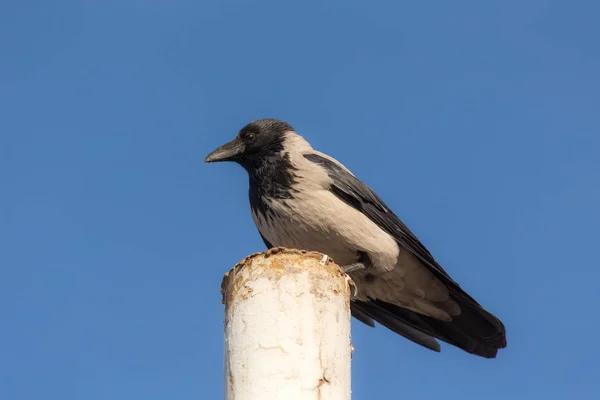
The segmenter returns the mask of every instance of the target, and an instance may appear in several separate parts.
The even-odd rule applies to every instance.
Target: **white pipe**
[[[224,276],[222,287],[223,299],[225,306],[225,400],[350,400],[350,374],[351,354],[350,331],[350,297],[353,283],[331,259],[319,253],[277,248],[250,256],[244,260]]]

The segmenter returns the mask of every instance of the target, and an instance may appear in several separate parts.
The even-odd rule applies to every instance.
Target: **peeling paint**
[[[227,308],[230,303],[230,297],[240,295],[243,299],[247,299],[251,294],[252,290],[249,282],[253,280],[258,276],[264,276],[266,271],[263,268],[268,270],[267,277],[271,280],[277,280],[284,274],[315,268],[315,264],[307,261],[314,260],[319,260],[318,267],[320,272],[334,276],[344,276],[348,283],[349,287],[353,288],[356,296],[356,286],[350,277],[344,273],[343,269],[336,264],[330,257],[321,253],[309,251],[276,247],[260,253],[255,253],[246,257],[225,274],[222,280],[221,286],[222,302]],[[250,274],[243,274],[242,272],[246,266],[253,266],[252,270]],[[346,291],[333,286],[332,290],[336,293],[345,293]],[[268,265],[260,262],[265,259],[269,259]],[[258,263],[261,267],[257,268]],[[331,282],[335,282],[334,278]]]

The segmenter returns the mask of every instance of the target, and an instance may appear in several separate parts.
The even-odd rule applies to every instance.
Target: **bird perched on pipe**
[[[273,119],[260,119],[247,124],[232,141],[218,148],[206,157],[205,162],[233,161],[244,167],[249,176],[249,196],[252,216],[266,247],[284,247],[316,251],[329,255],[352,277],[358,288],[358,293],[351,303],[352,316],[372,327],[376,321],[397,333],[431,350],[440,351],[439,339],[473,354],[494,359],[498,350],[506,346],[505,328],[501,321],[485,309],[459,286],[437,262],[432,255],[408,228],[370,188],[362,182],[337,160],[316,150],[287,123]]]

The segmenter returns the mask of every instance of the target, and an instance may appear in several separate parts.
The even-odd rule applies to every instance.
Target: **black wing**
[[[485,310],[452,279],[449,275],[435,260],[431,254],[408,228],[371,189],[339,164],[318,154],[304,154],[306,159],[323,167],[333,182],[329,189],[342,200],[365,215],[394,238],[400,246],[409,251],[447,287],[453,299],[458,302],[462,310],[461,315],[453,318],[453,322],[444,322],[378,301],[368,302],[361,312],[385,325],[390,325],[375,315],[383,315],[380,310],[384,310],[419,330],[471,352],[486,357],[494,357],[498,349],[506,346],[505,330],[502,322]],[[406,334],[398,332],[409,338]]]
[[[370,219],[395,238],[397,242],[421,260],[442,282],[459,287],[436,261],[431,254],[408,228],[386,205],[371,189],[341,166],[334,162],[317,154],[305,154],[305,158],[322,166],[326,169],[333,183],[330,189],[341,199],[364,214]],[[463,292],[470,300],[475,301],[467,294]]]

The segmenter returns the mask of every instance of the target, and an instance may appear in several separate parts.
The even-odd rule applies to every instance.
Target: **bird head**
[[[231,141],[219,147],[208,155],[204,161],[208,163],[215,162],[230,161],[235,162],[247,168],[252,166],[267,158],[278,156],[283,151],[286,134],[295,131],[288,123],[274,119],[260,119],[250,123],[240,130],[237,136]]]

